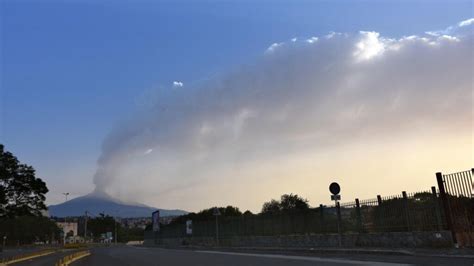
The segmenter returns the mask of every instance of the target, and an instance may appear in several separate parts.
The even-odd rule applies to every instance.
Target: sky
[[[0,6],[1,33],[0,142],[23,162],[32,165],[49,187],[47,204],[64,202],[63,192],[69,192],[71,199],[94,191],[105,192],[124,201],[139,202],[162,208],[178,208],[194,211],[217,205],[232,205],[257,212],[263,203],[284,193],[295,193],[307,198],[312,206],[330,203],[327,186],[333,181],[340,182],[343,201],[429,189],[435,184],[435,172],[452,172],[470,169],[473,165],[473,53],[473,5],[471,1],[75,1],[3,1]]]

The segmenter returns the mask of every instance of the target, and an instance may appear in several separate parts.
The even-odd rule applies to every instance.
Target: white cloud
[[[354,51],[354,55],[359,61],[368,60],[374,57],[383,53],[385,49],[385,46],[383,40],[379,39],[379,33],[375,32],[360,31],[361,37],[360,41],[356,43],[356,50]]]
[[[470,19],[465,20],[458,23],[459,28],[460,27],[463,27],[471,25],[474,23],[474,18],[470,18]]]
[[[312,37],[308,39],[307,38],[306,42],[311,43],[311,44],[316,42],[320,39],[317,37]]]
[[[266,53],[270,53],[274,52],[277,48],[283,45],[283,43],[275,43],[271,44],[266,50]]]
[[[173,87],[183,87],[184,85],[184,83],[180,81],[173,81]]]

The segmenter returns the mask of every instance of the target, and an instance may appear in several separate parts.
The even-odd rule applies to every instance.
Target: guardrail
[[[0,261],[0,266],[7,265],[27,260],[34,258],[48,255],[56,252],[56,250],[54,249],[44,249],[46,250],[42,250],[14,256],[6,258],[2,258]]]
[[[82,250],[84,251],[79,251],[72,254],[68,255],[65,256],[56,263],[55,266],[66,266],[73,262],[82,258],[90,255],[90,251],[88,250]]]

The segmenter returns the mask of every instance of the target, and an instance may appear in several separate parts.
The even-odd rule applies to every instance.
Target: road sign
[[[213,210],[213,214],[214,216],[218,216],[221,215],[220,210],[219,212],[219,208],[215,207]]]
[[[160,222],[159,224],[160,218],[160,212],[159,210],[152,212],[152,230],[153,232],[157,232],[160,231]]]
[[[186,234],[188,235],[192,235],[192,220],[187,220],[186,223]]]
[[[331,200],[335,201],[339,201],[341,198],[341,196],[339,195],[331,195]]]
[[[340,192],[340,187],[338,183],[334,182],[330,184],[329,188],[330,192],[334,195],[338,195]]]

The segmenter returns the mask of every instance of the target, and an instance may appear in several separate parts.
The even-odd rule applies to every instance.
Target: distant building
[[[56,223],[60,229],[61,228],[64,234],[64,236],[67,236],[69,234],[71,236],[77,236],[78,234],[78,223],[76,222],[56,222]]]

